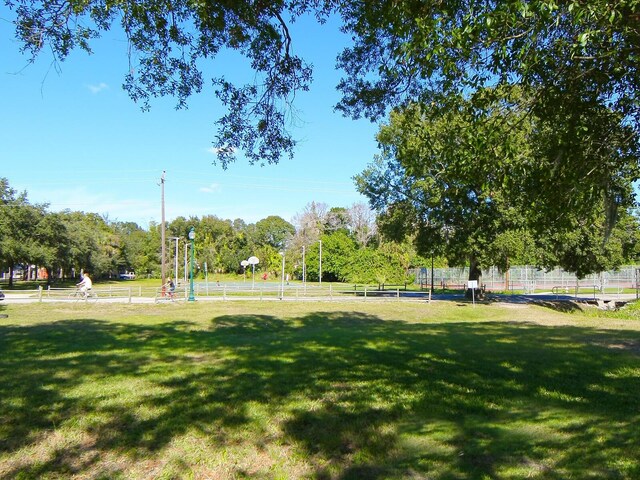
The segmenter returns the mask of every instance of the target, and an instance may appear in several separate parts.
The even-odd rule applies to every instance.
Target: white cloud
[[[71,210],[97,213],[106,217],[113,221],[134,221],[144,227],[148,219],[159,217],[160,210],[159,201],[155,202],[151,200],[131,198],[119,198],[109,193],[93,193],[84,186],[65,189],[47,190],[43,192],[36,190],[30,196],[33,201],[44,201],[49,203],[49,211]],[[43,200],[38,199],[43,196]]]
[[[109,87],[106,83],[102,82],[96,85],[94,84],[87,85],[87,87],[91,93],[96,94],[97,94],[104,90],[107,90]]]
[[[220,185],[214,183],[210,185],[205,187],[201,187],[199,190],[200,192],[207,193],[213,193],[219,190],[220,189]]]

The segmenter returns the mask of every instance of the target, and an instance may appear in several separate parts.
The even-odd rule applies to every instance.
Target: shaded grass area
[[[0,321],[0,478],[237,478],[398,479],[590,478],[640,479],[640,325],[635,322],[613,328],[591,323],[580,314],[567,315],[539,307],[506,308],[414,305],[402,306],[266,306],[248,303],[243,305],[136,308],[102,307],[100,311],[83,308],[51,311],[42,306],[5,308],[11,317]],[[545,318],[546,326],[520,319]]]

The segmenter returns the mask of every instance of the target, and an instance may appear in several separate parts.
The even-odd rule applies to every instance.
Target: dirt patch
[[[622,350],[630,352],[636,355],[640,355],[640,341],[635,340],[613,339],[610,341],[604,341],[600,340],[591,342],[591,344],[600,347],[616,350]]]
[[[529,304],[521,304],[502,302],[495,302],[494,305],[509,309],[517,309],[521,310],[529,308]]]

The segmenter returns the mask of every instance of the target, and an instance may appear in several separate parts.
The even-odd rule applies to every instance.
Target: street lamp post
[[[190,241],[191,254],[190,259],[190,279],[189,294],[188,301],[192,302],[195,301],[194,290],[193,272],[194,268],[194,249],[195,231],[194,227],[191,227],[188,234],[188,237]]]
[[[306,291],[306,270],[305,251],[305,246],[303,246],[302,249],[302,279],[305,291]]]
[[[178,280],[178,270],[179,258],[178,260],[179,252],[179,243],[180,237],[169,237],[170,240],[174,240],[175,242],[175,256],[174,260],[175,266],[175,272],[174,281],[177,282]]]
[[[280,299],[283,300],[284,296],[284,290],[285,260],[285,251],[280,251],[282,252],[279,252],[282,257],[282,262],[281,283],[281,294]]]
[[[185,241],[184,244],[184,258],[183,279],[185,286],[188,280],[188,255],[189,243]]]
[[[319,240],[319,285],[321,288],[322,282],[322,240]]]

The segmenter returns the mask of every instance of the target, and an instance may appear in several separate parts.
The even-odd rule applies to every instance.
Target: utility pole
[[[163,290],[166,282],[166,243],[165,234],[166,236],[165,227],[165,199],[164,192],[165,176],[166,172],[164,170],[160,179],[161,195],[161,260],[161,268],[162,286]]]

